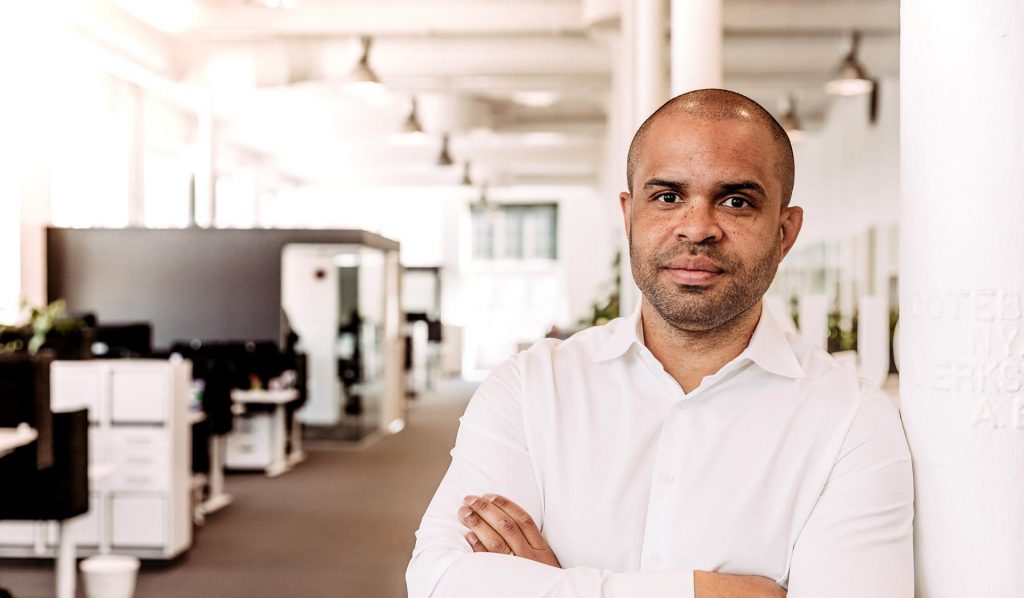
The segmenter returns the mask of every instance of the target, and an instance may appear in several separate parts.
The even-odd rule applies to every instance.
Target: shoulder
[[[465,412],[463,423],[495,420],[514,421],[521,420],[527,402],[536,402],[556,394],[555,379],[562,379],[567,375],[586,375],[595,356],[614,331],[618,319],[604,325],[585,329],[564,340],[549,338],[541,339],[528,348],[511,356],[489,373],[476,390]]]
[[[610,337],[621,317],[605,325],[588,328],[577,333],[566,339],[546,338],[538,340],[528,348],[512,355],[489,373],[477,390],[477,395],[513,395],[522,391],[524,377],[530,377],[539,372],[551,371],[556,365],[572,363],[577,364],[582,360],[592,360],[596,353]]]
[[[549,369],[561,364],[577,364],[585,360],[589,362],[594,360],[607,343],[611,341],[621,327],[629,325],[627,319],[620,317],[602,325],[589,327],[576,333],[564,340],[549,338],[542,339],[536,342],[527,349],[513,356],[521,371],[539,369]]]
[[[808,343],[796,335],[786,334],[787,339],[805,374],[800,384],[803,390],[799,394],[809,403],[838,417],[849,427],[856,422],[890,426],[899,423],[899,414],[895,401],[875,384],[860,376],[855,357],[829,354],[820,347]]]
[[[803,383],[808,390],[818,394],[825,392],[831,397],[853,403],[859,403],[864,396],[878,389],[860,376],[857,367],[856,357],[851,353],[830,354],[819,346],[809,343],[797,335],[786,332],[786,338],[804,373]]]

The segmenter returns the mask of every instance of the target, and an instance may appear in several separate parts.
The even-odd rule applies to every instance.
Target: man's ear
[[[783,209],[780,220],[780,239],[782,251],[782,258],[786,256],[796,241],[799,233],[802,227],[803,217],[803,211],[801,207],[797,206],[791,206]]]
[[[622,192],[619,197],[620,201],[620,209],[621,207],[623,217],[625,230],[627,238],[629,238],[631,220],[630,216],[631,212],[631,195],[627,192]]]

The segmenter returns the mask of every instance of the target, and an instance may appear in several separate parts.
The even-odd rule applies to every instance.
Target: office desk
[[[16,449],[32,442],[38,437],[37,431],[26,424],[22,424],[15,428],[0,428],[0,457],[4,456]]]
[[[300,399],[298,391],[294,389],[280,390],[235,390],[231,391],[231,398],[239,406],[250,404],[266,404],[274,406],[269,436],[271,459],[265,470],[267,476],[274,477],[289,471],[294,465],[304,460],[305,456],[301,448],[301,423],[294,416],[289,436],[286,421],[286,406]],[[286,438],[290,439],[291,448],[286,453]]]
[[[225,441],[223,435],[208,435],[209,471],[207,475],[193,474],[193,490],[200,489],[205,486],[208,492],[206,500],[197,505],[194,515],[194,520],[200,524],[205,520],[205,516],[213,513],[231,504],[233,497],[225,492],[224,473],[225,451]],[[207,415],[200,411],[191,411],[189,415],[189,423],[194,426],[207,420]]]
[[[55,597],[60,598],[73,598],[76,592],[76,554],[75,545],[70,533],[70,525],[78,518],[57,520],[57,549],[55,561]],[[16,449],[32,442],[38,437],[36,431],[27,425],[22,424],[17,428],[0,428],[0,458]],[[106,469],[100,467],[96,468],[90,467],[89,472],[90,481],[110,474],[111,467]]]

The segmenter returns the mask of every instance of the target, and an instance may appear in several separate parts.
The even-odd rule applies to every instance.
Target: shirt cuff
[[[615,573],[610,574],[605,582],[604,595],[608,598],[631,598],[639,596],[654,598],[694,598],[693,570],[667,570],[665,571],[646,571]]]

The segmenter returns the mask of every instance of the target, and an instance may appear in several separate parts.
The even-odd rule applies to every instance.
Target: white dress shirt
[[[583,331],[564,341],[546,339],[511,358],[480,385],[462,418],[451,464],[421,522],[407,577],[410,598],[484,597],[693,598],[693,570],[765,576],[788,588],[788,598],[913,598],[912,542],[913,488],[910,457],[897,409],[887,395],[859,379],[853,367],[841,365],[825,352],[785,333],[765,309],[746,350],[687,394],[644,345],[639,308],[632,315]],[[531,513],[564,569],[558,569],[515,556],[472,552],[456,514],[465,495],[502,494]]]

